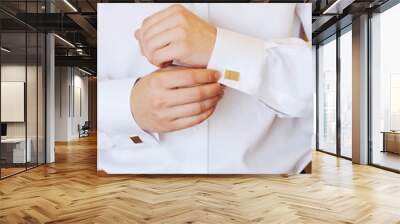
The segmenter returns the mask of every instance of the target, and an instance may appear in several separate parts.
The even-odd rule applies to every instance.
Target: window
[[[340,36],[340,123],[341,121],[340,127],[341,143],[340,152],[341,156],[352,158],[352,33],[350,29],[349,31]]]
[[[318,77],[318,143],[318,148],[321,150],[332,153],[336,153],[336,74],[336,41],[335,39],[323,45],[320,45],[318,49],[318,62],[319,66]]]
[[[400,73],[393,73],[395,74],[390,74],[390,118],[389,116],[390,122],[390,130],[392,130],[396,131],[400,130]]]
[[[396,170],[400,170],[400,80],[400,65],[399,61],[400,43],[400,34],[397,29],[400,18],[400,5],[397,5],[379,14],[375,14],[371,20],[372,57],[371,88],[371,96],[370,100],[371,108],[370,114],[371,126],[371,134],[372,146],[370,154],[370,159],[373,164],[384,167]]]

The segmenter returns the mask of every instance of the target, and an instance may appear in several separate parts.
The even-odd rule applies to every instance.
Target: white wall
[[[68,112],[69,105],[68,101],[70,96],[68,94],[70,81],[69,68],[65,67],[56,67],[55,70],[55,141],[67,141],[69,137],[68,132],[69,127],[68,122],[69,110]]]
[[[78,124],[83,125],[84,122],[88,120],[88,77],[75,68],[69,67],[56,67],[55,98],[55,141],[67,141],[79,138],[78,128]]]
[[[85,121],[88,121],[88,76],[82,77],[80,72],[77,76],[75,72],[74,78],[74,94],[76,94],[72,97],[75,101],[70,103],[75,106],[71,109],[72,113],[71,125],[72,129],[71,130],[71,134],[73,138],[77,138],[79,137],[78,128],[78,124],[83,125]],[[74,71],[76,72],[77,70]]]

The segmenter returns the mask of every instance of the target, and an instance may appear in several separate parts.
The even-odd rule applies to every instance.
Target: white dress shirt
[[[303,33],[311,41],[311,4],[225,3],[191,3],[183,5],[197,15],[217,27],[217,39],[207,68],[219,70],[222,75],[228,70],[236,71],[240,75],[237,81],[222,77],[219,82],[226,85],[225,92],[215,111],[209,119],[193,127],[173,132],[160,134],[145,132],[136,124],[131,114],[129,96],[135,80],[156,70],[140,52],[138,44],[133,35],[135,30],[141,26],[143,19],[169,6],[170,4],[114,4],[98,4],[98,170],[104,171],[110,174],[229,174],[292,174],[299,173],[311,160],[311,142],[313,127],[313,105],[314,79],[312,69],[311,44],[300,38]],[[135,144],[131,139],[132,136],[138,136],[143,143]]]

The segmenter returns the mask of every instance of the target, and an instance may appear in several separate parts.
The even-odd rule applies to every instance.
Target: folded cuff
[[[137,78],[133,79],[106,80],[98,82],[98,106],[99,120],[101,121],[103,129],[102,131],[110,134],[111,136],[123,133],[130,137],[138,136],[143,143],[158,143],[159,139],[158,133],[149,133],[140,128],[134,119],[131,112],[130,101],[131,90],[136,82]]]

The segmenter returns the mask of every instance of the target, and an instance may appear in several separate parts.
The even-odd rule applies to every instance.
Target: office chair
[[[89,121],[85,121],[85,122],[80,128],[80,125],[78,125],[79,133],[79,138],[82,137],[87,137],[89,134],[90,124],[89,126]]]

